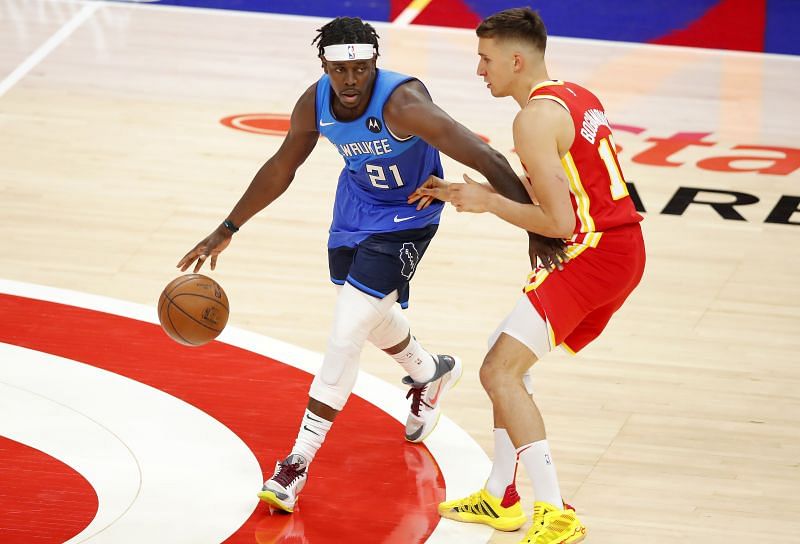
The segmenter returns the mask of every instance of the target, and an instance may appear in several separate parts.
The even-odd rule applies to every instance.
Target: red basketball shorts
[[[570,260],[563,269],[550,272],[539,267],[531,274],[525,292],[537,311],[547,321],[551,347],[562,345],[570,352],[577,353],[601,333],[614,313],[619,309],[642,278],[645,264],[645,249],[640,224],[621,226],[602,233],[589,233],[582,244],[569,245],[567,249]]]

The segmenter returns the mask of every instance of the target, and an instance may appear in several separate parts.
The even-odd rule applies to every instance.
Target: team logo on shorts
[[[400,250],[400,259],[403,265],[401,273],[405,278],[410,280],[413,275],[419,259],[419,254],[414,244],[415,243],[405,242]]]
[[[371,132],[375,133],[379,133],[382,129],[382,125],[379,119],[375,117],[369,117],[366,121],[366,126]]]

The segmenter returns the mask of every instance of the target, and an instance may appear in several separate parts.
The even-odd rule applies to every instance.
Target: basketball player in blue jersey
[[[367,339],[393,357],[408,375],[403,380],[410,388],[411,406],[405,429],[406,440],[419,443],[429,435],[438,421],[441,399],[462,374],[461,362],[454,356],[429,354],[411,334],[409,324],[397,306],[406,307],[409,299],[409,283],[438,226],[443,203],[427,197],[413,203],[412,193],[432,175],[443,176],[439,151],[482,173],[500,193],[520,202],[530,202],[527,193],[505,158],[436,106],[422,83],[416,78],[376,68],[378,37],[373,27],[357,18],[340,17],[323,26],[311,44],[316,44],[325,74],[302,94],[292,111],[290,129],[280,149],[258,171],[247,190],[221,225],[180,260],[178,267],[185,272],[194,262],[196,273],[210,256],[211,269],[240,226],[287,190],[297,170],[317,144],[321,133],[333,144],[346,163],[338,182],[328,245],[331,281],[339,287],[333,325],[321,368],[311,384],[308,403],[296,441],[289,455],[277,463],[275,471],[258,496],[283,511],[292,512],[307,478],[308,469],[339,411],[343,408],[355,384],[362,347]],[[562,247],[555,241],[531,237],[531,254],[553,260]]]

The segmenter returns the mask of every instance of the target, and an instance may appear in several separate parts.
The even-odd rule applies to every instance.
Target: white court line
[[[216,544],[225,540],[247,520],[258,503],[254,492],[261,484],[261,468],[253,452],[236,434],[205,412],[167,393],[139,382],[87,364],[21,347],[0,343],[0,412],[18,416],[0,419],[0,434],[44,452],[71,467],[90,483],[98,498],[98,510],[90,524],[64,544],[119,544],[129,542],[161,542],[173,544]],[[193,523],[176,523],[182,519],[194,519]]]
[[[408,26],[428,5],[433,0],[414,0],[391,22],[395,26]]]
[[[103,4],[99,2],[94,2],[85,5],[75,16],[66,23],[42,45],[6,77],[0,83],[0,97],[1,97],[56,48],[74,31],[100,8]]]
[[[490,460],[473,438],[443,414],[434,432],[426,439],[425,444],[438,464],[444,478],[449,499],[467,495],[482,487],[491,467]],[[113,314],[150,323],[158,324],[156,308],[111,298],[15,281],[0,279],[0,293],[8,294],[54,302]],[[256,353],[313,374],[322,363],[322,354],[252,332],[228,326],[217,340]],[[404,424],[408,411],[405,391],[365,372],[360,372],[353,392]],[[490,527],[476,524],[464,524],[442,519],[425,544],[485,544],[494,532]],[[114,543],[123,544],[123,539]]]

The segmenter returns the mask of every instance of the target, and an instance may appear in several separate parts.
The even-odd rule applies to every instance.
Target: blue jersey
[[[442,178],[443,173],[439,152],[419,137],[397,138],[387,128],[383,118],[383,108],[393,91],[401,84],[415,78],[386,70],[378,70],[369,103],[364,113],[357,119],[345,122],[334,118],[331,102],[333,94],[327,74],[318,81],[316,91],[316,107],[318,131],[334,145],[346,163],[339,177],[328,243],[328,247],[353,247],[372,234],[419,228],[438,223],[443,206],[441,202],[432,203],[428,208],[417,212],[415,205],[406,204],[408,196],[432,174]]]

